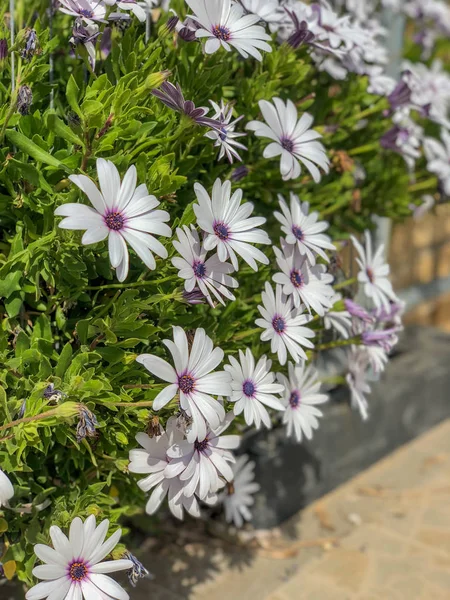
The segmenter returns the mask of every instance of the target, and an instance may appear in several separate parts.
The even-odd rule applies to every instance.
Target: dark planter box
[[[369,398],[371,417],[366,423],[362,422],[360,416],[348,407],[348,392],[343,388],[332,392],[331,401],[324,406],[324,418],[312,441],[298,444],[285,438],[284,427],[248,435],[241,448],[256,462],[256,477],[262,488],[255,498],[253,525],[257,528],[270,528],[278,525],[307,505],[446,418],[450,416],[450,335],[431,328],[411,328],[404,332],[397,354],[391,361],[380,381],[372,385],[372,394]]]

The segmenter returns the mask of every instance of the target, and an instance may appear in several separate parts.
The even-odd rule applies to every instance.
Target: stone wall
[[[397,292],[416,285],[424,287],[424,299],[406,315],[405,323],[410,324],[433,325],[450,331],[450,289],[438,291],[435,297],[433,282],[450,278],[450,205],[439,205],[431,212],[421,219],[417,221],[410,219],[406,222],[394,225],[392,235],[389,260],[391,265],[394,286]]]

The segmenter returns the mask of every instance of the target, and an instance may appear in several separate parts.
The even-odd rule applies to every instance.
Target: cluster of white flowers
[[[358,303],[340,296],[333,286],[335,276],[329,265],[335,247],[327,231],[330,224],[291,191],[289,202],[279,195],[279,210],[273,212],[282,232],[273,262],[260,247],[273,244],[264,228],[266,218],[254,214],[254,204],[243,200],[243,189],[232,190],[232,182],[217,179],[210,191],[197,182],[193,187],[195,223],[177,227],[173,241],[169,213],[159,208],[160,202],[143,184],[138,185],[136,167],[129,166],[122,180],[113,162],[100,158],[96,162],[98,186],[87,175],[73,175],[69,178],[88,198],[93,207],[80,203],[63,204],[55,210],[61,229],[84,231],[81,244],[89,245],[107,241],[110,263],[121,283],[130,275],[130,248],[150,271],[157,269],[157,259],[168,260],[169,250],[160,238],[168,238],[177,254],[170,253],[172,263],[184,285],[184,298],[208,303],[213,308],[236,300],[241,262],[257,272],[261,264],[274,268],[261,291],[260,316],[255,323],[280,365],[280,371],[265,354],[257,357],[248,346],[227,357],[202,327],[190,333],[174,325],[171,338],[161,341],[172,357],[167,363],[162,346],[135,359],[156,379],[166,383],[153,400],[152,410],[163,415],[165,425],[156,436],[140,433],[135,437],[139,447],[129,453],[129,473],[144,475],[137,485],[149,495],[145,511],[153,515],[167,498],[169,509],[180,520],[185,512],[199,518],[202,505],[224,504],[226,520],[239,527],[252,518],[250,508],[259,486],[253,481],[255,466],[247,456],[234,456],[240,442],[239,435],[223,435],[236,417],[242,415],[247,426],[271,428],[275,422],[285,425],[287,437],[311,440],[323,414],[317,406],[328,401],[328,395],[322,392],[320,375],[309,361],[322,344],[315,342],[318,329],[347,342],[345,378],[351,393],[351,402],[365,420],[369,414],[370,374],[383,372],[400,330],[403,306],[392,288],[382,246],[373,251],[370,233],[366,231],[364,245],[352,236],[358,264]],[[450,104],[450,80],[438,62],[430,68],[408,64],[398,84],[383,72],[388,57],[381,41],[385,33],[374,15],[375,3],[346,0],[306,4],[297,0],[185,0],[191,12],[177,32],[187,29],[194,39],[203,40],[205,54],[236,51],[244,58],[262,59],[262,52],[271,52],[269,31],[295,47],[307,43],[317,67],[340,79],[350,72],[369,76],[371,92],[389,97],[394,128],[384,136],[381,144],[403,154],[411,169],[424,147],[429,170],[439,176],[444,192],[450,195],[450,139],[448,115]],[[134,569],[135,563],[129,558],[103,562],[121,538],[118,530],[105,542],[109,524],[106,520],[97,527],[93,516],[84,521],[74,518],[67,538],[57,526],[49,529],[53,548],[37,544],[34,552],[45,564],[35,567],[33,574],[43,581],[29,591],[26,600],[100,598],[128,599],[128,594],[105,573]],[[280,157],[280,171],[283,182],[300,178],[303,166],[316,185],[331,166],[310,113],[299,114],[294,102],[276,97],[258,101],[263,120],[249,121],[245,129],[269,141],[262,154],[265,159]],[[152,94],[165,104],[211,130],[205,134],[219,150],[219,158],[242,161],[239,152],[247,150],[236,127],[244,116],[233,117],[233,104],[210,100],[214,115],[184,99],[180,86],[167,83]],[[85,44],[94,64],[97,23],[112,18],[127,18],[130,11],[142,22],[157,0],[59,0],[61,11],[78,18],[73,37]],[[415,111],[442,125],[442,144],[433,138],[424,138],[423,130],[411,116]],[[0,469],[0,507],[8,508],[15,489]],[[383,5],[397,11],[402,8],[396,0],[383,0]],[[424,18],[437,18],[439,2],[434,2],[435,13],[423,12]],[[412,12],[418,2],[407,2],[407,11]],[[348,13],[341,15],[337,9],[345,7]]]

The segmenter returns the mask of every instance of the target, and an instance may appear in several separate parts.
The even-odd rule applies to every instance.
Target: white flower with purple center
[[[329,227],[329,223],[325,221],[319,221],[319,213],[315,211],[309,212],[309,202],[300,202],[299,198],[291,192],[290,199],[290,209],[282,196],[278,195],[281,211],[283,212],[274,212],[274,216],[282,225],[281,229],[286,235],[285,239],[288,244],[297,245],[299,251],[301,255],[306,255],[312,266],[316,264],[316,254],[328,263],[330,259],[324,250],[336,251],[335,247],[331,242],[331,238],[324,233]]]
[[[360,412],[362,420],[367,420],[369,416],[368,409],[368,403],[366,398],[366,394],[370,394],[371,389],[367,381],[367,372],[369,365],[368,356],[364,348],[354,347],[347,353],[348,366],[347,364],[348,371],[346,377],[346,381],[349,387],[351,395],[351,406]]]
[[[257,306],[263,318],[255,321],[256,325],[266,330],[261,334],[261,341],[271,341],[271,351],[278,354],[278,359],[281,365],[286,364],[288,351],[296,364],[301,360],[307,360],[307,356],[303,348],[314,349],[314,344],[310,341],[315,335],[314,331],[304,326],[314,318],[308,314],[302,314],[300,310],[293,307],[291,298],[284,296],[280,285],[276,285],[276,296],[271,285],[266,282],[265,289],[262,293],[262,305]]]
[[[255,132],[256,136],[274,140],[264,150],[263,157],[269,159],[281,155],[280,162],[280,169],[283,180],[297,179],[301,173],[301,163],[307,168],[316,183],[320,181],[321,175],[317,165],[323,169],[325,173],[329,172],[329,160],[326,155],[324,146],[317,140],[323,136],[310,128],[313,122],[313,117],[305,112],[299,120],[297,110],[293,102],[289,99],[285,104],[280,98],[273,98],[273,104],[264,100],[259,101],[259,106],[266,123],[258,121],[250,121],[245,128]]]
[[[214,429],[219,427],[225,416],[225,411],[222,405],[210,395],[231,395],[231,376],[225,371],[213,372],[223,360],[224,352],[219,348],[213,348],[213,342],[202,328],[196,330],[192,346],[189,350],[188,340],[186,334],[181,327],[173,326],[173,340],[163,340],[163,344],[168,348],[173,358],[175,368],[160,357],[148,354],[139,355],[136,360],[154,375],[170,384],[155,397],[152,408],[157,411],[166,406],[178,393],[180,408],[193,420],[186,437],[192,442],[197,439],[201,441],[207,436],[207,425]]]
[[[233,410],[235,415],[243,413],[247,425],[254,425],[258,430],[263,423],[267,428],[271,428],[271,420],[266,406],[275,410],[285,410],[278,395],[283,391],[283,386],[275,382],[275,377],[271,370],[272,362],[264,356],[260,358],[257,365],[250,349],[246,349],[245,354],[239,349],[239,361],[232,356],[229,357],[230,365],[225,365],[224,369],[229,372],[232,378],[231,386],[233,391],[229,401],[234,403]]]
[[[256,25],[260,20],[259,15],[246,14],[241,4],[230,0],[185,0],[193,12],[190,17],[196,21],[200,27],[196,32],[196,38],[208,38],[205,44],[205,53],[210,54],[215,53],[221,46],[227,51],[231,51],[231,47],[235,47],[238,52],[246,59],[249,55],[261,61],[262,57],[260,50],[271,52],[272,48],[267,42],[271,42],[271,38],[260,25]]]
[[[104,599],[129,600],[129,595],[116,581],[105,574],[133,568],[133,561],[126,559],[113,560],[103,562],[120,540],[121,530],[119,529],[105,541],[109,526],[109,520],[103,520],[97,528],[95,516],[91,515],[84,522],[78,517],[72,520],[68,539],[58,526],[51,526],[49,532],[53,547],[41,544],[34,545],[34,553],[44,564],[35,567],[32,572],[36,578],[44,580],[33,587],[26,593],[25,600],[41,600],[45,598],[52,600],[59,600]]]
[[[441,135],[442,143],[433,138],[425,137],[424,144],[424,151],[428,162],[427,167],[430,172],[436,174],[446,195],[450,197],[450,132],[442,128]]]
[[[101,0],[58,0],[61,5],[58,9],[62,12],[76,17],[80,17],[87,23],[94,21],[104,21],[106,13],[106,8],[104,2]]]
[[[242,190],[238,189],[231,195],[231,181],[226,181],[222,184],[219,178],[214,183],[211,198],[203,186],[197,183],[193,186],[199,203],[193,206],[198,224],[207,235],[204,241],[204,248],[209,251],[217,248],[217,253],[220,261],[225,262],[229,257],[234,268],[238,271],[238,254],[255,271],[259,270],[256,261],[269,265],[269,258],[260,250],[254,247],[252,243],[265,244],[271,244],[268,233],[258,228],[267,221],[262,217],[249,217],[253,211],[253,204],[249,203],[241,204],[242,196]]]
[[[255,475],[254,476],[255,463],[249,460],[248,455],[240,455],[232,466],[233,474],[233,480],[226,485],[226,488],[221,498],[225,511],[225,518],[228,523],[233,523],[238,528],[242,527],[245,521],[250,521],[252,517],[249,507],[253,505],[254,501],[253,495],[260,489],[260,485],[254,481]]]
[[[14,489],[9,479],[5,473],[0,469],[0,508],[3,506],[7,506],[9,501],[14,495]]]
[[[237,124],[243,117],[243,115],[232,121],[233,107],[222,100],[220,105],[211,100],[210,101],[215,113],[211,118],[221,123],[220,130],[213,129],[204,136],[215,141],[214,147],[220,147],[220,150],[218,159],[220,160],[226,155],[231,165],[235,157],[238,161],[243,161],[236,149],[240,149],[247,150],[247,147],[236,140],[247,135],[243,133],[235,132],[235,128]]]
[[[351,236],[352,242],[359,256],[356,260],[360,268],[358,275],[358,281],[362,287],[367,298],[371,299],[376,308],[389,307],[390,301],[397,302],[398,298],[393,290],[390,280],[388,279],[390,271],[389,265],[384,261],[384,245],[380,245],[374,254],[373,252],[370,232],[365,230],[365,247],[363,247],[355,237]]]
[[[207,500],[210,495],[214,496],[225,485],[225,481],[232,481],[233,473],[230,463],[234,463],[235,459],[231,451],[239,447],[240,439],[239,435],[221,435],[231,424],[234,417],[233,413],[228,413],[218,428],[212,429],[208,428],[206,435],[203,439],[196,439],[192,442],[188,440],[181,441],[174,444],[168,449],[168,455],[171,459],[170,463],[165,469],[164,473],[166,477],[179,477],[180,481],[185,482],[183,493],[189,498],[195,494],[202,500]]]
[[[185,510],[194,517],[200,517],[200,509],[195,496],[187,497],[183,494],[186,483],[177,477],[167,478],[164,473],[165,469],[172,459],[167,453],[170,447],[184,439],[184,434],[177,426],[177,417],[170,417],[167,423],[166,431],[162,431],[161,435],[150,438],[146,433],[138,433],[135,440],[140,444],[141,448],[131,450],[129,456],[130,461],[128,469],[131,473],[144,474],[148,476],[138,482],[138,486],[145,492],[153,491],[146,505],[146,512],[150,515],[155,514],[167,495],[169,508],[175,517],[182,519]]]
[[[176,233],[179,240],[172,243],[180,256],[172,258],[172,264],[179,269],[178,276],[185,280],[185,291],[190,294],[197,286],[210,304],[214,308],[214,297],[220,304],[225,304],[224,297],[234,302],[235,297],[228,288],[237,288],[239,284],[236,280],[228,275],[234,271],[233,265],[226,262],[221,262],[216,253],[207,259],[207,252],[204,248],[194,227],[189,228],[185,225],[183,229],[177,228]]]
[[[273,276],[274,282],[283,286],[283,293],[287,296],[291,296],[296,308],[304,304],[308,311],[314,310],[320,316],[324,316],[325,312],[332,306],[331,301],[335,291],[332,286],[333,276],[327,273],[324,265],[311,265],[306,255],[301,255],[297,246],[287,244],[283,238],[280,239],[281,249],[274,247],[277,263],[281,271]]]
[[[283,385],[285,389],[283,401],[286,409],[283,415],[283,422],[287,427],[287,436],[296,438],[301,443],[303,435],[310,441],[313,436],[313,431],[319,427],[319,418],[323,416],[322,411],[317,408],[317,405],[327,402],[329,398],[326,394],[320,393],[320,384],[316,370],[311,366],[307,367],[304,363],[295,366],[289,362],[288,367],[289,378],[282,374],[277,375],[278,381]]]
[[[130,11],[143,23],[146,19],[146,12],[144,8],[140,6],[136,0],[103,0],[106,5],[111,6],[116,5],[120,10]]]
[[[155,210],[160,204],[156,197],[149,194],[145,183],[136,187],[137,173],[134,165],[128,169],[122,181],[116,168],[112,162],[102,159],[97,159],[97,170],[101,192],[86,175],[73,175],[69,177],[88,197],[94,208],[81,204],[70,203],[62,205],[55,210],[55,215],[67,217],[59,224],[59,228],[75,230],[86,230],[81,241],[85,246],[108,239],[109,254],[111,265],[115,269],[119,281],[124,281],[128,275],[129,263],[128,243],[149,269],[157,268],[153,252],[162,258],[167,258],[168,254],[164,245],[153,236],[156,235],[171,237],[171,228],[165,223],[170,217],[166,211]]]
[[[330,299],[332,310],[329,310],[324,316],[324,325],[326,330],[331,330],[333,329],[341,335],[344,339],[348,339],[350,337],[350,333],[352,329],[352,318],[350,314],[347,310],[333,310],[336,308],[336,304],[342,301],[342,294],[337,293]]]

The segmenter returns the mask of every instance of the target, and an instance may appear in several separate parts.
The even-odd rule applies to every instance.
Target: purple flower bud
[[[123,558],[129,560],[133,563],[133,567],[127,571],[127,575],[130,583],[135,588],[140,578],[154,578],[144,566],[134,555],[127,551],[124,553]]]
[[[0,39],[0,62],[4,61],[8,56],[8,43],[6,39]]]
[[[346,309],[350,314],[352,316],[360,319],[365,323],[373,323],[374,317],[369,314],[363,307],[349,299],[345,299],[344,302]]]
[[[406,105],[410,103],[411,99],[412,92],[409,86],[406,81],[402,80],[395,86],[395,88],[387,98],[391,106],[391,110],[394,111],[401,107]]]
[[[200,290],[196,289],[192,290],[194,291],[189,292],[183,291],[183,299],[184,299],[186,303],[193,305],[201,304],[205,304],[206,303],[206,299],[204,295],[202,294]]]
[[[364,345],[369,346],[374,346],[382,348],[388,354],[392,349],[398,342],[397,328],[392,328],[384,330],[369,331],[363,332],[361,337]]]
[[[24,85],[19,88],[18,92],[17,105],[17,109],[20,114],[24,116],[28,114],[33,101],[33,97],[32,92],[30,86]]]
[[[244,165],[238,167],[232,172],[231,177],[232,181],[237,182],[238,182],[245,178],[249,173],[249,172],[248,168]]]
[[[179,19],[176,15],[172,15],[168,20],[166,24],[166,30],[167,28],[168,32],[171,32],[175,30],[178,23],[179,23]]]
[[[26,60],[30,60],[34,55],[38,53],[38,40],[36,32],[34,29],[27,29],[25,35],[25,46],[21,53],[21,57]]]
[[[305,20],[300,22],[295,12],[289,10],[285,8],[293,23],[294,27],[294,31],[288,39],[287,41],[289,45],[295,49],[299,48],[302,44],[312,44],[315,39],[315,35],[308,28],[308,24]]]
[[[96,427],[98,426],[98,422],[96,417],[86,406],[80,405],[79,414],[79,421],[77,425],[76,432],[76,438],[78,443],[87,437],[93,438],[97,438],[97,434]]]
[[[217,120],[206,117],[208,109],[202,107],[197,109],[195,105],[191,100],[185,100],[181,89],[178,83],[176,86],[166,80],[161,86],[160,89],[153,89],[151,93],[160,100],[168,107],[174,110],[182,113],[189,117],[198,124],[204,126],[219,130],[221,129],[221,123]]]

